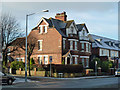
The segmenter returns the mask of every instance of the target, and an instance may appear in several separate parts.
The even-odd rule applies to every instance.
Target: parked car
[[[12,83],[16,80],[15,77],[8,75],[4,73],[0,72],[0,82],[3,83],[7,83],[8,85],[12,85]]]
[[[117,69],[115,72],[115,76],[120,76],[120,69]]]

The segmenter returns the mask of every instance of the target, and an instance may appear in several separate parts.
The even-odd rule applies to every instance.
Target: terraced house
[[[92,58],[98,57],[99,58],[102,60],[111,60],[112,61],[116,64],[115,68],[116,68],[120,67],[120,42],[117,40],[112,39],[100,36],[91,34],[90,33],[90,37],[95,41],[92,43]]]
[[[34,49],[31,58],[33,58],[35,60],[36,64],[49,64],[49,57],[52,56],[52,63],[55,64],[77,64],[82,63],[85,68],[88,67],[89,67],[89,57],[91,54],[91,46],[92,48],[90,41],[88,37],[89,32],[85,24],[76,24],[74,20],[68,20],[67,22],[67,17],[66,12],[62,12],[64,13],[57,13],[55,17],[56,18],[51,18],[47,19],[43,17],[41,19],[35,28],[33,28],[28,36],[28,39],[33,36],[37,39],[35,48]],[[25,51],[24,51],[21,49],[19,49],[19,50],[10,54],[10,56],[16,60],[25,62]],[[15,40],[17,41],[18,43],[20,39],[24,39],[25,41],[25,38],[19,38]],[[31,41],[32,43],[32,40]]]

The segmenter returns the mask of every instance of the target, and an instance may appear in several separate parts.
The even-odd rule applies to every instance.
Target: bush
[[[45,71],[45,69],[41,67],[39,67],[38,66],[37,71]]]
[[[24,63],[20,61],[20,62],[15,60],[15,61],[12,62],[10,66],[10,68],[18,70],[20,68],[24,69],[25,64]]]
[[[108,72],[109,68],[114,67],[113,62],[108,60],[106,61],[102,61],[98,58],[94,58],[96,59],[92,59],[94,60],[90,62],[90,68],[95,69],[95,61],[97,61],[97,67],[101,67],[102,71],[104,72]]]
[[[112,62],[108,61],[103,61],[101,67],[103,72],[108,72],[109,68],[111,68],[113,66]]]

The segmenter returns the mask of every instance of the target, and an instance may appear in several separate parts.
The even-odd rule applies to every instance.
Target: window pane
[[[70,41],[70,48],[72,51],[73,47],[73,41]]]
[[[84,58],[82,58],[82,64],[84,68]]]
[[[45,26],[45,33],[47,33],[47,26]]]
[[[43,26],[43,32],[45,32],[45,26]]]
[[[77,57],[75,57],[75,64],[77,64],[78,60],[77,62]]]
[[[77,41],[75,41],[75,50],[77,50]]]
[[[63,38],[63,49],[65,49],[65,40]]]
[[[42,50],[42,41],[38,41],[38,50]]]
[[[44,64],[48,64],[48,56],[44,56]]]
[[[86,50],[88,53],[88,43],[86,43]]]
[[[81,43],[82,47],[82,51],[84,51],[84,43]]]
[[[88,62],[89,59],[86,59],[86,66],[87,68],[89,64],[89,60]]]
[[[39,33],[42,33],[42,27],[40,25],[39,29]]]
[[[38,60],[39,64],[42,64],[42,57],[38,57]]]

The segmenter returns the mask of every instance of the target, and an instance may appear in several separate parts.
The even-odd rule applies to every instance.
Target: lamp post
[[[25,55],[25,82],[27,82],[27,37],[28,25],[28,17],[37,13],[30,13],[32,14],[27,14],[26,17],[26,44],[25,48],[26,46]],[[49,12],[49,10],[44,10],[41,12]]]

